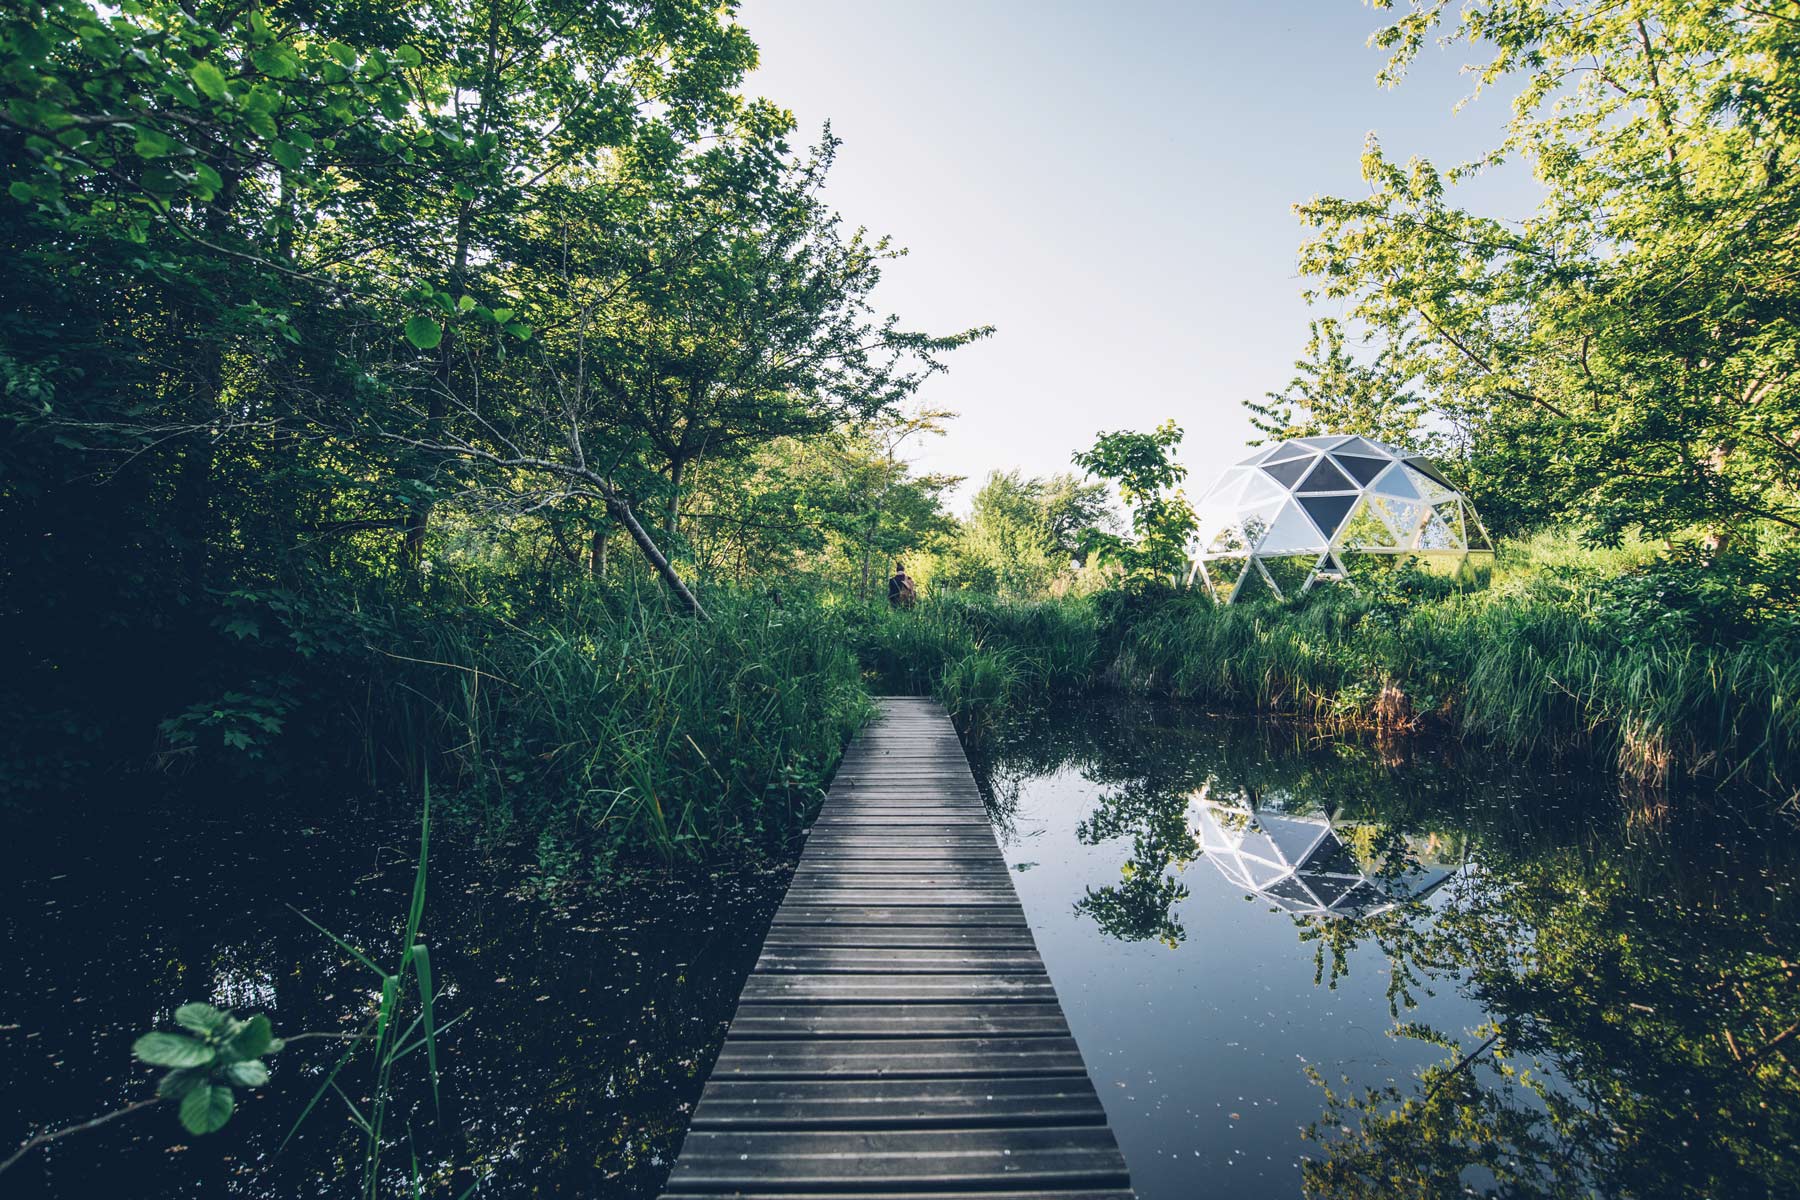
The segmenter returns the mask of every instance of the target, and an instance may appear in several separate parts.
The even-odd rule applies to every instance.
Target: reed
[[[449,616],[425,621],[394,614],[380,670],[356,721],[371,742],[366,754],[407,778],[430,765],[447,782],[457,810],[484,821],[523,825],[558,849],[577,848],[600,871],[620,855],[696,859],[723,845],[780,841],[805,822],[849,734],[871,715],[843,615],[809,598],[783,608],[750,594],[720,590],[705,597],[712,621],[701,623],[636,594],[584,587],[526,614],[480,596]]]
[[[1106,687],[1298,717],[1323,727],[1446,731],[1522,754],[1588,754],[1610,761],[1628,783],[1660,788],[1685,778],[1745,782],[1786,798],[1800,789],[1800,622],[1776,613],[1748,621],[1661,597],[1641,546],[1592,553],[1540,538],[1504,554],[1489,589],[1468,592],[1426,583],[1318,590],[1300,602],[1219,607],[1196,593],[1170,591],[1028,602],[942,597],[869,627],[880,643],[864,653],[879,661],[902,661],[907,678],[924,678],[955,710],[1004,705],[1003,674],[1034,688]]]

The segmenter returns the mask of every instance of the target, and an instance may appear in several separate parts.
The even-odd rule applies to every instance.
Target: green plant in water
[[[424,781],[420,839],[414,885],[399,962],[392,971],[384,970],[367,954],[303,914],[298,914],[379,978],[382,996],[374,1019],[356,1035],[302,1111],[282,1143],[285,1148],[328,1091],[337,1093],[364,1136],[363,1195],[370,1200],[378,1195],[384,1131],[393,1093],[395,1069],[402,1061],[424,1049],[435,1102],[438,1098],[439,1078],[437,1055],[437,1035],[453,1021],[439,1027],[435,1021],[432,969],[428,948],[417,940],[427,892],[431,806],[429,775]],[[338,1082],[339,1075],[366,1044],[374,1067],[374,1080],[367,1110],[360,1108]],[[409,1000],[416,1000],[417,1012],[404,1027],[400,1022]]]
[[[365,1138],[361,1193],[369,1200],[378,1196],[384,1130],[394,1089],[396,1067],[423,1049],[435,1102],[439,1087],[437,1037],[461,1016],[439,1025],[436,1020],[431,958],[419,935],[427,891],[431,811],[429,776],[423,788],[420,841],[413,889],[399,962],[391,972],[380,968],[371,957],[296,909],[296,913],[380,978],[381,1000],[373,1018],[358,1033],[317,1032],[277,1038],[267,1015],[257,1013],[243,1019],[202,1001],[184,1004],[175,1011],[175,1021],[185,1032],[153,1030],[134,1041],[132,1055],[148,1065],[167,1068],[153,1095],[87,1121],[32,1136],[0,1164],[3,1173],[37,1146],[102,1126],[150,1106],[177,1101],[180,1124],[192,1134],[207,1135],[225,1127],[236,1109],[236,1091],[268,1084],[271,1075],[263,1058],[305,1038],[345,1039],[349,1042],[282,1142],[283,1149],[329,1091],[338,1094]],[[366,1046],[374,1066],[374,1078],[366,1112],[338,1083],[339,1075]],[[415,1156],[412,1166],[412,1187],[417,1195],[423,1183]],[[407,1009],[418,1010],[402,1025]]]
[[[180,1005],[173,1017],[187,1033],[153,1031],[137,1039],[131,1051],[141,1062],[170,1069],[158,1082],[157,1095],[178,1102],[180,1123],[191,1133],[202,1135],[218,1131],[230,1120],[235,1108],[235,1089],[258,1087],[268,1082],[270,1074],[262,1056],[280,1051],[286,1043],[275,1037],[269,1019],[260,1012],[242,1020],[205,1002]]]

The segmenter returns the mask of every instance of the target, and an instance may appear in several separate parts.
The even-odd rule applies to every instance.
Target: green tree
[[[1504,140],[1490,152],[1445,172],[1423,159],[1395,162],[1372,137],[1362,160],[1368,196],[1312,199],[1297,209],[1313,234],[1300,253],[1312,298],[1340,301],[1380,349],[1366,372],[1359,368],[1349,398],[1417,393],[1426,412],[1463,444],[1484,512],[1510,511],[1527,520],[1569,510],[1606,542],[1636,526],[1661,537],[1699,526],[1715,544],[1762,529],[1800,530],[1800,389],[1796,283],[1800,278],[1800,74],[1790,68],[1800,41],[1800,7],[1667,0],[1510,2],[1414,0],[1372,39],[1392,55],[1382,81],[1395,84],[1434,35],[1479,51],[1478,88],[1517,91]],[[1509,160],[1528,166],[1545,192],[1541,206],[1521,221],[1476,214],[1451,200],[1455,182]]]
[[[1150,434],[1125,431],[1102,434],[1091,449],[1075,453],[1073,461],[1089,473],[1114,482],[1131,513],[1132,537],[1128,539],[1100,528],[1089,528],[1083,541],[1086,549],[1120,562],[1129,582],[1178,581],[1187,563],[1187,544],[1195,528],[1195,514],[1178,486],[1187,471],[1171,456],[1184,434],[1171,418]]]

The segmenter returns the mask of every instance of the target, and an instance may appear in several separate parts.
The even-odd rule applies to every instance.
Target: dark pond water
[[[459,1196],[479,1177],[482,1196],[653,1197],[662,1182],[792,864],[636,876],[609,887],[540,886],[535,847],[446,836],[433,849],[424,932],[444,994],[439,1019],[464,1016],[443,1035],[441,1112],[433,1107],[420,1059],[403,1065],[385,1195],[402,1196],[414,1151],[432,1196]],[[35,1129],[65,1126],[149,1093],[154,1073],[130,1061],[130,1043],[190,999],[270,1015],[279,1034],[360,1027],[379,998],[374,976],[300,919],[289,904],[386,962],[403,934],[418,834],[412,819],[346,812],[285,823],[174,808],[57,830],[10,831],[0,858],[0,930],[6,949],[0,980],[0,1159]],[[362,1146],[342,1100],[329,1096],[284,1150],[276,1152],[335,1055],[329,1041],[298,1043],[270,1059],[274,1075],[218,1135],[187,1137],[169,1109],[159,1107],[35,1151],[0,1178],[0,1197],[351,1197],[357,1195]],[[366,1106],[370,1071],[355,1066],[343,1077],[349,1095]]]
[[[1448,748],[1400,752],[1243,721],[1097,703],[1027,716],[977,743],[977,760],[1034,931],[1144,1200],[1213,1196],[1434,1197],[1470,1192],[1512,1196],[1751,1197],[1800,1195],[1800,936],[1792,884],[1796,835],[1760,805],[1626,803],[1594,776],[1528,770]],[[638,875],[611,886],[542,886],[535,846],[446,832],[435,847],[424,929],[446,998],[441,1112],[417,1069],[402,1072],[386,1195],[399,1195],[414,1152],[431,1196],[549,1196],[650,1199],[661,1185],[792,864]],[[356,1028],[376,1003],[372,976],[289,909],[290,904],[385,960],[402,932],[417,842],[411,818],[374,811],[257,820],[186,803],[54,828],[10,829],[0,844],[0,1148],[146,1094],[154,1074],[129,1060],[130,1041],[190,999],[270,1014],[281,1033]],[[321,1105],[284,1150],[277,1150],[331,1060],[329,1043],[314,1040],[275,1056],[273,1077],[217,1136],[190,1138],[159,1108],[35,1152],[0,1178],[5,1198],[354,1196],[362,1147],[341,1100]],[[368,1095],[367,1071],[344,1078],[359,1105]]]
[[[1714,1198],[1800,1195],[1800,938],[1793,886],[1796,832],[1761,804],[1625,802],[1603,778],[1520,767],[1445,747],[1403,753],[1242,721],[1104,705],[1028,716],[981,744],[977,758],[1029,920],[1143,1200],[1217,1196],[1423,1197],[1463,1194]]]

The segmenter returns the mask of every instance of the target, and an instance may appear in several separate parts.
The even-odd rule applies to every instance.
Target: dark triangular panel
[[[1307,496],[1298,498],[1300,505],[1324,533],[1327,540],[1331,539],[1358,497],[1353,495],[1333,496]]]
[[[1312,456],[1280,462],[1264,464],[1261,469],[1282,484],[1284,488],[1292,489],[1298,481],[1315,460]]]
[[[1407,464],[1441,485],[1454,491],[1454,485],[1450,483],[1432,461],[1423,457],[1412,457],[1405,460]]]
[[[1327,458],[1322,458],[1314,469],[1296,489],[1296,493],[1312,493],[1354,490],[1356,485]]]
[[[1361,486],[1367,486],[1388,464],[1392,460],[1380,459],[1341,452],[1334,453],[1338,465]]]

